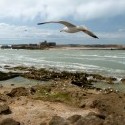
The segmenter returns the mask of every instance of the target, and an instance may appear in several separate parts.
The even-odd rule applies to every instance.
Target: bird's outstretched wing
[[[99,39],[94,33],[89,30],[82,30],[83,32],[94,38],[95,38]]]
[[[77,27],[75,25],[70,23],[66,21],[48,21],[50,22],[45,22],[39,23],[36,25],[40,25],[48,23],[59,23],[64,25],[68,27]]]

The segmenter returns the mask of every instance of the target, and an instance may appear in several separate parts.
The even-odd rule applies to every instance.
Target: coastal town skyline
[[[104,0],[106,1],[100,0],[87,0],[89,1],[83,0],[74,1],[70,0],[59,0],[61,1],[53,0],[42,1],[40,0],[21,0],[15,1],[17,0],[12,0],[11,2],[8,0],[1,0],[0,3],[0,44],[18,44],[37,43],[38,41],[42,41],[46,40],[48,41],[55,42],[58,44],[125,44],[125,22],[124,24],[125,16],[124,14],[125,10],[125,1],[123,0]],[[52,24],[41,26],[37,26],[37,23],[45,21],[52,21],[55,20],[66,20],[76,25],[85,25],[95,33],[99,36],[99,40],[93,39],[88,36],[82,32],[74,34],[70,34],[59,32],[63,27],[63,25],[56,24]]]

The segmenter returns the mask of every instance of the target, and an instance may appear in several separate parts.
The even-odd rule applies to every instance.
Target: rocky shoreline
[[[13,67],[5,66],[11,72],[5,73],[0,71],[0,80],[5,80],[16,77],[20,76],[28,79],[32,79],[46,82],[46,84],[38,84],[33,86],[25,87],[17,87],[15,83],[15,85],[11,85],[8,91],[2,84],[0,87],[0,125],[116,125],[114,124],[121,125],[125,125],[125,94],[121,92],[114,90],[116,89],[108,88],[104,89],[95,87],[93,83],[103,82],[114,85],[117,79],[112,77],[106,77],[99,74],[95,74],[79,73],[73,73],[64,71],[62,72],[51,70],[41,69],[37,69],[33,67],[25,67],[21,66],[17,67]],[[123,77],[120,81],[123,85],[125,81]]]

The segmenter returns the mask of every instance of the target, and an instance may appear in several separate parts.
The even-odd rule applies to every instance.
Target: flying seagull
[[[77,26],[73,24],[66,21],[48,21],[50,22],[45,22],[39,23],[36,25],[40,25],[48,23],[59,23],[65,25],[65,26],[60,32],[74,33],[82,31],[83,32],[94,38],[98,38],[99,39],[94,33],[84,26]]]

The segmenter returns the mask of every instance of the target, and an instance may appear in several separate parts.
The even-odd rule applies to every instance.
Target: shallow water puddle
[[[43,81],[36,80],[30,79],[29,79],[22,77],[18,76],[20,77],[16,77],[8,80],[0,81],[0,84],[4,86],[12,86],[10,85],[19,86],[23,86],[28,87],[34,85],[46,83]]]
[[[121,83],[108,84],[104,82],[96,82],[98,83],[93,83],[94,86],[98,88],[101,88],[102,90],[109,89],[109,88],[114,90],[119,91],[125,93],[125,84]]]

